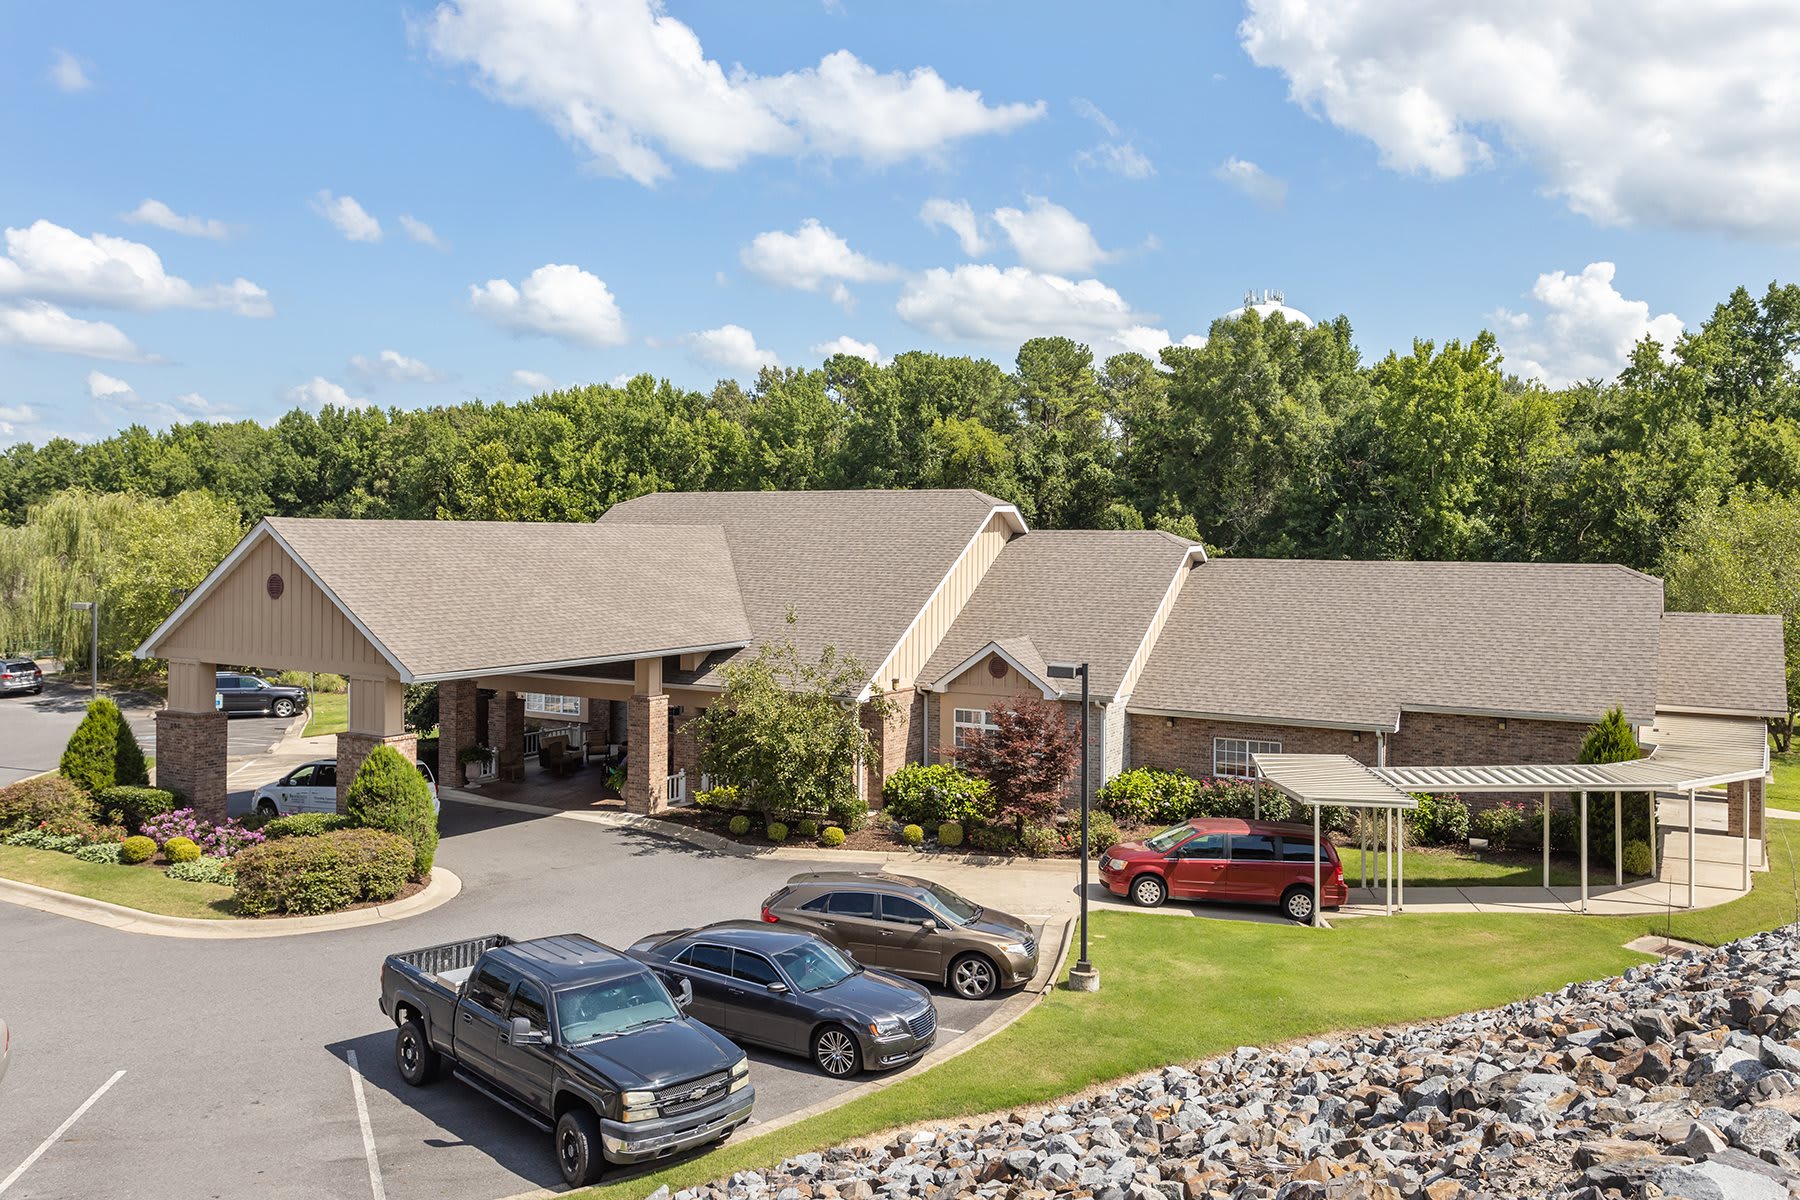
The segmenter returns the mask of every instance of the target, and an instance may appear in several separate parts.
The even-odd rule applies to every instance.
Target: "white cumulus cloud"
[[[844,334],[836,338],[810,347],[811,351],[823,359],[838,355],[848,355],[861,358],[877,366],[885,362],[875,344],[858,340]]]
[[[1235,188],[1264,210],[1279,210],[1285,206],[1287,191],[1286,181],[1267,172],[1257,163],[1232,156],[1224,160],[1214,171],[1215,177]]]
[[[535,393],[548,392],[556,390],[556,384],[552,377],[542,372],[521,368],[513,371],[510,376],[514,382],[531,390]]]
[[[308,381],[289,389],[286,395],[287,401],[315,413],[328,405],[342,409],[370,407],[371,402],[367,399],[350,395],[343,386],[319,376],[315,376]]]
[[[470,285],[471,303],[475,311],[515,332],[541,334],[588,346],[619,345],[627,340],[623,315],[604,281],[577,266],[565,264],[545,264],[516,285],[504,279],[492,279],[481,285]]]
[[[103,234],[84,236],[40,218],[29,227],[5,229],[6,257],[0,258],[0,293],[112,307],[148,310],[173,308],[226,309],[243,316],[266,317],[274,313],[266,290],[241,277],[228,284],[195,285],[167,273],[159,256],[147,245]]]
[[[906,323],[940,337],[1004,343],[1052,333],[1097,340],[1146,322],[1117,291],[1095,279],[1077,281],[1020,267],[1003,268],[985,264],[965,264],[952,269],[934,268],[910,279],[895,306],[898,314]]]
[[[356,355],[351,358],[352,369],[365,379],[382,379],[395,382],[428,383],[438,382],[443,378],[442,374],[425,362],[391,349],[384,349],[374,356]]]
[[[1800,91],[1789,84],[1800,48],[1800,6],[1788,3],[1696,4],[1680,0],[1643,0],[1628,9],[1562,0],[1514,0],[1498,5],[1445,5],[1437,0],[1251,0],[1238,33],[1252,61],[1285,73],[1291,98],[1340,127],[1371,139],[1389,168],[1452,179],[1506,157],[1525,159],[1541,174],[1546,190],[1595,221],[1724,231],[1785,242],[1800,240]]]
[[[935,198],[925,201],[918,216],[929,228],[944,227],[954,232],[965,255],[973,256],[985,252],[988,244],[981,233],[977,216],[968,201]]]
[[[830,283],[832,298],[846,305],[850,300],[847,283],[891,280],[901,276],[898,267],[873,260],[851,248],[846,240],[815,219],[809,217],[796,232],[771,231],[758,234],[740,253],[741,262],[755,275],[774,285],[815,292]]]
[[[381,239],[382,231],[379,221],[369,213],[351,196],[335,196],[328,190],[322,190],[315,195],[312,204],[314,210],[332,224],[347,240],[361,242],[375,242]]]
[[[143,361],[148,357],[117,327],[105,322],[80,319],[49,303],[37,300],[26,300],[15,304],[0,303],[0,344],[121,361]]]
[[[751,331],[735,324],[727,324],[720,327],[691,334],[685,339],[694,357],[707,364],[742,374],[754,373],[764,367],[779,366],[779,360],[773,352],[758,347]]]
[[[129,223],[150,225],[183,235],[222,240],[228,238],[231,232],[229,226],[220,220],[176,213],[165,202],[146,198],[135,210],[121,217]]]
[[[1156,361],[1162,349],[1175,345],[1198,348],[1206,345],[1207,337],[1202,334],[1187,334],[1177,342],[1173,341],[1167,329],[1141,325],[1134,325],[1114,335],[1113,341],[1121,350],[1137,353]]]
[[[1672,312],[1652,316],[1648,302],[1624,298],[1614,286],[1615,264],[1603,261],[1589,264],[1577,274],[1555,271],[1539,275],[1530,293],[1542,311],[1535,313],[1501,309],[1493,315],[1510,369],[1554,388],[1588,378],[1604,378],[1616,374],[1628,361],[1632,348],[1647,335],[1659,343],[1667,354],[1683,331],[1683,322]]]
[[[446,248],[434,229],[427,223],[409,214],[403,214],[398,217],[398,222],[409,238],[416,242],[438,249]]]
[[[118,378],[96,370],[90,371],[87,377],[87,384],[90,396],[95,399],[100,399],[130,394],[134,391],[130,384]]]
[[[91,88],[91,80],[83,63],[73,55],[63,50],[56,50],[53,55],[48,77],[57,89],[67,93],[79,92]]]
[[[1155,165],[1127,138],[1122,137],[1121,128],[1092,102],[1078,97],[1071,105],[1078,114],[1095,123],[1105,135],[1105,140],[1076,154],[1076,166],[1104,169],[1128,179],[1141,180],[1155,175]]]
[[[671,159],[714,170],[733,169],[754,156],[853,157],[876,165],[933,155],[961,138],[1008,131],[1043,115],[1043,102],[989,105],[976,90],[951,86],[928,66],[905,72],[879,72],[846,50],[829,53],[815,66],[764,76],[708,58],[694,29],[668,13],[660,0],[450,0],[414,25],[415,33],[440,60],[470,67],[485,90],[505,103],[535,112],[606,169],[647,185],[671,174]]]
[[[991,214],[1012,245],[1021,262],[1034,270],[1059,274],[1083,273],[1113,257],[1099,245],[1088,225],[1068,210],[1040,196],[1028,196],[1025,210],[1005,206]]]

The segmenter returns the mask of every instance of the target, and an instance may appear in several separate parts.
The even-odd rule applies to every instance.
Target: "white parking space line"
[[[346,1051],[357,1113],[368,1166],[370,1183],[374,1200],[385,1200],[385,1191],[381,1175],[356,1051],[352,1049]]]
[[[126,1074],[126,1070],[121,1069],[108,1079],[17,1167],[4,1180],[0,1180],[0,1194],[6,1193],[42,1155],[46,1153],[104,1094]]]

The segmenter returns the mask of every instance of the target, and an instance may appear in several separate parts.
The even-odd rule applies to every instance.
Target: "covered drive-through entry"
[[[712,652],[742,648],[751,640],[722,530],[692,526],[673,539],[664,528],[618,524],[570,525],[410,521],[377,522],[270,518],[259,524],[136,652],[169,661],[169,703],[157,716],[156,780],[214,820],[226,815],[226,715],[214,709],[214,671],[239,666],[337,673],[349,680],[348,729],[337,736],[339,810],[357,767],[375,746],[387,744],[414,758],[417,741],[404,724],[405,689],[413,683],[439,686],[440,762],[453,765],[460,750],[481,743],[496,748],[502,772],[522,766],[525,693],[546,692],[626,703],[629,748],[623,794],[628,811],[654,812],[666,799],[670,691],[664,688],[664,670],[691,669]],[[486,729],[476,728],[478,689],[492,690]]]

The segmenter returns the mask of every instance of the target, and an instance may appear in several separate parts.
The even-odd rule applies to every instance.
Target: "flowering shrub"
[[[1497,850],[1507,848],[1509,844],[1519,838],[1526,823],[1527,811],[1523,805],[1504,801],[1475,815],[1473,823],[1473,836],[1486,839],[1490,848]]]
[[[141,832],[163,848],[174,838],[184,838],[196,844],[204,855],[230,858],[246,847],[263,843],[267,837],[262,831],[250,829],[234,818],[216,826],[198,816],[193,808],[183,808],[155,816],[143,824]]]
[[[192,861],[177,863],[167,868],[166,873],[171,879],[187,882],[212,883],[230,887],[235,885],[235,874],[229,859],[203,856]]]
[[[76,848],[73,852],[73,857],[84,862],[99,864],[119,865],[121,861],[121,844],[113,841],[103,843],[93,843]]]
[[[61,818],[91,820],[96,816],[95,805],[76,785],[61,776],[51,775],[23,780],[0,789],[0,833],[36,828],[48,821]]]

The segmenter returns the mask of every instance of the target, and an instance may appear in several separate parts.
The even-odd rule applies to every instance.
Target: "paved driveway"
[[[794,863],[711,855],[637,831],[447,803],[439,862],[463,878],[465,893],[448,905],[402,923],[294,938],[206,942],[135,936],[0,903],[0,1010],[12,1025],[14,1062],[0,1089],[0,1182],[116,1072],[126,1072],[15,1184],[4,1200],[129,1195],[157,1200],[212,1196],[359,1198],[374,1194],[347,1057],[358,1059],[381,1183],[390,1200],[491,1200],[539,1187],[561,1187],[546,1136],[454,1080],[415,1090],[400,1082],[392,1066],[392,1027],[377,1009],[379,963],[390,952],[495,931],[526,937],[581,930],[620,946],[646,933],[756,912],[756,904],[797,869]],[[846,1089],[799,1060],[752,1053],[760,1119],[803,1108]],[[938,995],[944,1038],[970,1028],[992,1007]]]
[[[49,680],[40,696],[12,695],[0,697],[0,786],[56,767],[68,739],[83,718],[90,695],[88,690]],[[229,725],[228,756],[233,760],[247,760],[267,753],[281,740],[290,722],[265,718],[234,718]],[[153,697],[125,694],[116,697],[146,755],[155,754],[154,713],[161,703]]]

